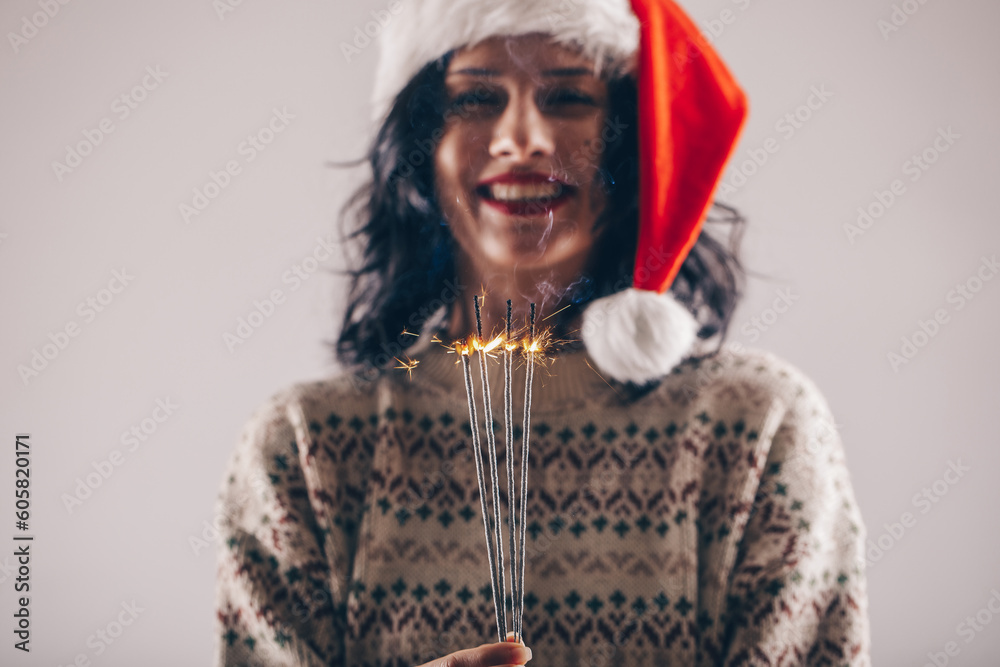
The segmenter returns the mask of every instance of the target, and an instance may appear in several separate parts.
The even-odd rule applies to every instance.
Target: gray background
[[[332,372],[324,342],[335,335],[341,299],[340,257],[330,258],[295,291],[281,276],[312,253],[360,172],[328,170],[324,161],[359,157],[372,130],[367,103],[377,52],[372,44],[348,63],[340,48],[388,2],[244,1],[221,16],[210,0],[139,3],[110,0],[70,1],[16,51],[8,36],[40,10],[37,0],[5,0],[0,8],[0,85],[3,91],[0,181],[0,288],[3,310],[0,356],[0,544],[13,544],[13,434],[30,431],[33,445],[32,653],[20,655],[5,629],[0,663],[66,665],[81,653],[99,665],[206,664],[213,648],[214,543],[201,544],[227,458],[252,408],[291,382]],[[986,0],[896,1],[918,10],[897,30],[883,36],[877,21],[891,19],[891,1],[690,0],[684,4],[699,23],[716,28],[716,44],[750,96],[751,116],[730,175],[771,137],[779,150],[726,200],[751,218],[745,244],[747,264],[767,278],[755,279],[735,320],[732,341],[770,349],[802,368],[823,389],[838,421],[870,539],[890,546],[868,572],[875,663],[923,665],[953,640],[959,650],[949,665],[988,665],[1000,652],[1000,618],[970,636],[957,627],[1000,590],[997,392],[999,279],[987,281],[962,309],[948,294],[1000,251],[996,218],[999,4]],[[186,224],[177,208],[231,159],[243,169],[201,214]],[[230,352],[222,337],[275,288],[286,298],[248,340]],[[60,182],[52,165],[106,117],[115,129]],[[71,321],[81,328],[42,372],[25,383],[16,370]],[[844,229],[897,178],[906,190],[852,243]],[[239,151],[240,142],[267,125],[276,107],[295,117],[251,163]],[[908,362],[894,369],[887,358],[941,308],[949,318]],[[159,398],[180,406],[133,452],[122,445],[120,434],[152,416]],[[88,638],[134,600],[143,612],[101,655]],[[62,499],[117,449],[122,463],[70,513]],[[135,278],[90,322],[76,309],[123,269]],[[960,136],[916,182],[906,170],[907,160],[931,146],[942,127]],[[937,503],[918,506],[913,498],[957,461],[969,468]],[[113,101],[142,83],[148,65],[167,74],[124,119]],[[776,124],[806,102],[814,85],[833,94],[791,135]],[[0,628],[9,628],[14,602],[11,556],[0,556]],[[887,529],[906,511],[916,519],[897,539]],[[785,313],[770,312],[779,290],[795,297]]]

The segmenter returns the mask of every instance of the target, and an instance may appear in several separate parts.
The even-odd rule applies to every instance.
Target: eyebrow
[[[551,77],[564,77],[593,76],[593,71],[585,67],[568,67],[566,68],[558,68],[541,71],[542,76]],[[472,67],[466,68],[447,73],[447,76],[459,75],[478,76],[482,76],[486,77],[499,75],[500,71],[487,68],[479,68]]]

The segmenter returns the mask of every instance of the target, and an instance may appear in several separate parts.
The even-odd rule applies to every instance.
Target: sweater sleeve
[[[338,665],[343,650],[330,590],[330,568],[323,552],[322,532],[313,510],[300,459],[296,423],[301,420],[294,402],[278,396],[255,413],[245,428],[242,438],[232,457],[220,497],[219,512],[221,520],[217,586],[217,665]]]
[[[810,380],[799,374],[792,374],[796,386],[777,405],[785,407],[764,461],[757,462],[759,479],[748,522],[738,547],[725,601],[723,659],[716,663],[729,667],[767,665],[773,667],[799,665],[868,666],[870,641],[863,556],[865,529],[855,501],[840,437],[824,398]]]

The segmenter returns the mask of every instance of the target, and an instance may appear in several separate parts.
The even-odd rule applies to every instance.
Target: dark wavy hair
[[[411,333],[419,332],[436,311],[470,295],[462,295],[455,284],[455,244],[436,201],[434,182],[434,149],[441,138],[447,114],[462,112],[447,107],[445,76],[451,53],[424,66],[395,98],[366,158],[373,176],[352,195],[341,212],[342,236],[360,251],[360,257],[349,259],[350,290],[335,353],[342,366],[368,379],[379,375],[418,338]],[[637,91],[634,77],[626,75],[608,79],[608,118],[616,129],[607,139],[601,166],[608,202],[597,226],[611,225],[614,232],[600,236],[601,254],[572,287],[569,297],[572,306],[553,317],[556,338],[572,338],[568,325],[590,301],[630,287],[637,245],[639,180]],[[737,255],[745,220],[735,209],[715,202],[698,239],[670,289],[675,298],[692,312],[699,324],[698,338],[709,339],[718,334],[720,349],[742,290],[746,275]],[[727,243],[713,237],[708,227],[728,226]]]

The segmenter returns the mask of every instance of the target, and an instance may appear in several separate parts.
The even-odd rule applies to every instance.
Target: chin
[[[583,253],[573,252],[569,249],[548,247],[540,252],[536,246],[526,247],[510,247],[491,255],[490,263],[497,272],[537,271],[542,270],[555,270],[568,265],[580,262],[582,267]]]
[[[505,255],[520,262],[531,260],[552,264],[560,263],[573,256],[587,252],[592,243],[591,239],[581,232],[579,224],[571,219],[557,219],[551,222],[544,219],[530,218],[518,219],[505,219],[494,227],[494,246],[497,256]]]

